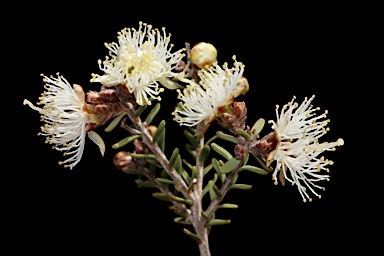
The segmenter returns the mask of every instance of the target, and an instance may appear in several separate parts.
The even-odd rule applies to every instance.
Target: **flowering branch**
[[[47,77],[43,75],[46,90],[39,99],[39,108],[26,99],[22,103],[39,112],[44,123],[39,134],[46,137],[46,142],[53,145],[54,150],[63,151],[67,159],[58,163],[72,169],[82,158],[86,137],[94,141],[104,156],[105,143],[95,129],[110,122],[104,132],[112,132],[117,125],[132,135],[112,145],[112,149],[119,149],[133,142],[134,152],[119,151],[113,159],[115,167],[128,174],[139,176],[136,182],[139,187],[155,188],[160,191],[151,194],[156,198],[172,203],[169,208],[180,216],[173,219],[180,224],[192,224],[194,232],[183,228],[184,233],[197,242],[201,256],[211,256],[208,238],[212,226],[229,224],[230,220],[217,219],[216,212],[219,208],[238,208],[232,204],[221,204],[231,189],[249,190],[253,185],[236,183],[242,171],[248,171],[261,175],[271,175],[275,185],[288,181],[296,186],[304,202],[312,201],[311,194],[321,198],[318,190],[325,190],[319,183],[330,179],[328,166],[334,163],[320,155],[325,151],[332,151],[345,143],[341,138],[334,142],[319,142],[328,131],[327,109],[323,114],[317,115],[318,108],[312,106],[313,97],[307,98],[299,105],[294,98],[280,109],[276,106],[276,120],[269,120],[272,130],[262,137],[260,135],[266,121],[262,118],[258,119],[252,127],[246,125],[247,108],[244,102],[234,101],[249,91],[249,81],[243,76],[245,65],[234,56],[232,68],[228,63],[218,64],[216,48],[212,44],[201,42],[190,48],[189,42],[180,50],[172,51],[173,46],[170,42],[171,34],[166,34],[165,29],[153,29],[151,25],[140,22],[139,29],[125,28],[118,33],[118,43],[106,43],[109,54],[104,61],[98,60],[98,65],[103,74],[91,74],[91,83],[101,83],[100,91],[92,91],[85,93],[80,85],[70,83],[61,75]],[[161,100],[160,94],[166,89],[176,90],[180,101],[173,112],[173,120],[183,126],[189,127],[191,132],[184,130],[187,140],[186,149],[195,159],[192,165],[182,157],[177,146],[169,158],[164,154],[166,121],[162,120],[157,126],[150,124],[162,106],[158,102],[142,122],[141,115],[152,102]],[[213,122],[217,122],[229,134],[218,130],[214,136],[205,142],[205,135]],[[234,143],[233,154],[215,142],[218,138]],[[249,161],[250,154],[254,156],[260,167],[252,165]],[[205,209],[203,197],[209,195],[210,203]],[[217,159],[209,156],[211,149],[220,155]],[[210,180],[207,174],[212,168],[216,171]],[[218,179],[222,182],[220,190],[216,184]],[[186,55],[186,63],[182,60]]]

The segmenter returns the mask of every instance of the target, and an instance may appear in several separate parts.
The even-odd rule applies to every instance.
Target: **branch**
[[[167,158],[158,146],[157,144],[152,142],[152,137],[143,122],[141,122],[140,117],[135,117],[134,113],[135,113],[133,105],[131,103],[127,103],[128,107],[127,111],[127,115],[130,119],[138,131],[142,132],[140,135],[142,139],[151,152],[156,156],[157,156],[157,160],[168,174],[175,182],[178,187],[185,198],[189,200],[193,203],[197,201],[196,200],[193,194],[188,192],[188,188],[186,184],[180,175],[176,172],[174,168],[169,168],[169,162]],[[126,125],[122,124],[122,128],[126,129]]]
[[[238,165],[233,173],[233,175],[228,176],[225,181],[220,190],[220,191],[222,195],[219,199],[219,197],[217,197],[212,201],[211,202],[205,213],[207,217],[206,222],[209,220],[212,215],[218,208],[221,201],[222,201],[226,194],[230,189],[234,179],[238,174],[243,163],[243,159]]]

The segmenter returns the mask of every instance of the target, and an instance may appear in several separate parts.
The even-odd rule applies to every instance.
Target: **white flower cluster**
[[[178,73],[174,72],[176,67],[184,56],[184,48],[172,53],[171,52],[173,45],[169,44],[171,35],[166,35],[165,28],[162,28],[162,33],[157,29],[152,29],[151,25],[140,22],[138,30],[131,28],[125,28],[118,33],[118,43],[105,43],[106,48],[109,49],[109,54],[103,62],[99,59],[98,63],[100,68],[104,73],[103,75],[92,74],[91,82],[99,82],[106,86],[114,86],[118,84],[126,85],[130,93],[134,94],[137,104],[141,105],[150,104],[152,99],[156,99],[160,100],[159,93],[165,89],[159,88],[159,84],[169,78],[175,77]]]
[[[185,80],[188,84],[186,88],[182,92],[178,89],[178,97],[181,101],[172,114],[174,115],[174,120],[182,125],[189,126],[194,126],[204,122],[204,124],[211,124],[223,110],[234,101],[234,98],[241,94],[245,88],[245,83],[240,83],[244,70],[244,64],[237,62],[234,55],[234,67],[229,68],[226,62],[221,68],[216,61],[206,69],[199,70],[199,76],[201,80],[198,84],[191,80]]]
[[[335,150],[335,146],[340,146],[344,144],[343,140],[339,139],[335,142],[329,143],[327,142],[319,143],[319,139],[330,129],[326,127],[330,120],[326,118],[327,111],[321,115],[317,116],[315,112],[320,108],[315,108],[311,105],[314,95],[310,98],[305,98],[301,105],[293,101],[295,97],[278,112],[279,106],[276,107],[276,114],[277,118],[276,122],[271,120],[272,126],[279,141],[276,149],[269,154],[267,161],[268,165],[271,162],[276,161],[276,167],[272,177],[277,185],[277,173],[279,173],[279,180],[284,184],[286,180],[296,185],[302,197],[304,202],[312,200],[308,193],[307,188],[316,196],[321,197],[315,190],[315,188],[324,190],[324,188],[314,183],[329,179],[329,175],[319,173],[324,170],[329,173],[328,165],[332,165],[334,162],[318,156],[324,151]]]
[[[84,92],[80,85],[74,84],[72,87],[65,78],[57,74],[57,78],[44,76],[43,80],[46,84],[45,85],[46,90],[39,99],[38,105],[44,105],[43,108],[36,107],[29,101],[25,99],[23,103],[28,105],[33,109],[37,111],[41,114],[41,119],[45,124],[41,127],[41,131],[38,135],[46,136],[46,143],[53,144],[53,148],[59,151],[65,151],[64,155],[69,155],[70,157],[64,161],[59,163],[72,169],[80,160],[83,154],[85,143],[85,138],[87,131],[85,126],[89,123],[97,123],[98,119],[95,115],[90,113],[86,105]],[[105,147],[101,138],[93,131],[89,131],[88,134],[90,139],[96,143],[100,148],[103,155]]]

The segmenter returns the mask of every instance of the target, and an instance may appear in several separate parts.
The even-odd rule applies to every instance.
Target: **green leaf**
[[[123,113],[119,115],[114,118],[113,120],[104,131],[106,132],[110,132],[119,124],[123,117],[124,117],[125,113]]]
[[[175,196],[171,196],[171,199],[175,201],[190,205],[193,203],[191,201],[184,198],[179,197]]]
[[[203,174],[204,176],[213,168],[213,164],[210,164],[204,168]]]
[[[169,201],[169,197],[166,195],[160,192],[156,192],[152,194],[153,197],[160,200],[165,201]]]
[[[213,141],[219,137],[216,135],[212,137],[204,144],[208,145]]]
[[[153,137],[153,143],[156,143],[158,140],[162,132],[163,131],[166,124],[165,120],[162,120],[157,128],[155,133]]]
[[[232,171],[239,165],[241,161],[235,158],[233,158],[231,159],[224,164],[220,169],[220,173],[224,173],[224,174],[228,173]]]
[[[218,175],[222,175],[221,174],[220,170],[221,166],[219,163],[219,162],[216,158],[212,158],[212,164]]]
[[[134,135],[127,137],[112,145],[113,150],[114,149],[118,149],[132,142],[136,139],[139,138],[139,135]]]
[[[178,223],[179,224],[191,225],[191,223],[184,217],[176,217],[175,219],[174,217],[174,222]]]
[[[190,179],[189,175],[188,174],[185,170],[182,170],[181,175],[186,182],[189,183]]]
[[[178,153],[177,155],[174,166],[175,170],[180,174],[181,174],[183,169],[182,166],[182,162],[181,157]]]
[[[225,203],[221,205],[220,204],[218,208],[231,209],[237,209],[238,207],[239,206],[235,204]]]
[[[156,187],[154,183],[148,180],[144,181],[140,180],[142,179],[139,179],[135,180],[135,181],[139,188],[145,187],[148,188],[154,188]]]
[[[161,133],[157,142],[159,147],[160,148],[163,153],[165,149],[165,138],[166,128],[164,128]]]
[[[195,148],[190,144],[186,144],[186,148],[189,153],[191,154],[194,159],[196,159],[197,155]]]
[[[205,161],[208,157],[210,153],[210,147],[209,145],[205,145],[202,149],[199,155],[199,162],[205,162]]]
[[[230,220],[214,219],[213,219],[207,223],[207,226],[219,225],[223,225],[228,224],[232,221]]]
[[[123,172],[127,174],[134,175],[140,175],[144,172],[140,169],[133,169],[125,167],[125,168],[122,169]]]
[[[147,162],[156,167],[162,168],[160,167],[162,167],[160,163],[156,160],[152,159],[146,159]]]
[[[252,132],[254,132],[253,137],[254,135],[254,137],[260,133],[264,126],[265,122],[266,121],[262,118],[259,118],[255,123],[251,129]]]
[[[208,191],[210,195],[210,200],[212,201],[216,198],[216,194],[213,188],[214,183],[213,183],[211,179],[208,183]]]
[[[226,140],[233,143],[237,144],[238,142],[237,138],[231,135],[225,133],[221,131],[217,131],[216,134],[217,137],[221,139]]]
[[[194,167],[195,166],[193,166],[184,159],[182,161],[192,172]]]
[[[169,161],[169,164],[168,164],[170,168],[173,168],[175,164],[177,158],[179,154],[179,149],[177,148],[175,148]]]
[[[133,158],[144,159],[157,159],[157,156],[156,156],[152,154],[140,154],[132,153],[129,155]]]
[[[248,139],[251,137],[247,132],[240,128],[238,130],[239,136],[240,134],[243,138]]]
[[[221,198],[222,197],[222,193],[221,192],[219,188],[218,190],[218,187],[214,184],[213,183],[212,187],[215,192],[217,196],[217,197]]]
[[[157,103],[150,112],[145,120],[145,121],[147,124],[148,125],[150,124],[159,111],[160,109],[160,105],[161,107],[160,103]]]
[[[214,150],[226,159],[229,160],[233,158],[233,157],[227,150],[220,146],[215,143],[211,143],[211,146],[213,150]]]
[[[141,106],[136,110],[134,114],[135,118],[139,117],[143,111],[147,108],[148,105],[147,104],[142,106]]]
[[[175,184],[175,182],[171,180],[164,178],[157,178],[155,179],[162,183],[173,185]]]
[[[202,243],[201,242],[201,238],[197,235],[193,233],[186,229],[183,229],[183,232],[188,236],[194,240],[197,241],[198,244]]]
[[[269,173],[263,169],[262,169],[258,167],[247,165],[245,165],[240,168],[241,170],[245,170],[249,171],[262,175],[268,175]]]
[[[231,186],[231,189],[237,189],[246,190],[250,190],[252,187],[252,185],[244,184],[235,184]]]
[[[194,150],[195,149],[198,147],[198,143],[196,139],[191,133],[186,130],[184,130],[184,134],[187,138],[191,144]]]

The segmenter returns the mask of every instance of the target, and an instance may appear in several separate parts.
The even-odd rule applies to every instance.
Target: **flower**
[[[277,118],[276,122],[270,120],[269,123],[272,123],[272,127],[278,140],[276,149],[271,152],[267,158],[267,165],[269,166],[271,162],[276,161],[276,167],[271,177],[277,185],[277,173],[280,172],[279,177],[280,181],[284,186],[285,180],[291,181],[292,185],[296,184],[304,202],[312,200],[308,193],[307,188],[315,195],[322,198],[314,189],[325,189],[315,183],[322,180],[329,180],[329,175],[319,173],[323,170],[329,172],[328,166],[334,163],[323,156],[319,158],[320,154],[325,151],[334,151],[336,146],[340,146],[344,144],[343,139],[339,139],[335,142],[329,143],[327,142],[319,143],[319,139],[330,129],[326,127],[330,120],[326,119],[327,111],[317,117],[315,112],[320,108],[315,108],[310,104],[315,97],[306,98],[300,106],[295,101],[295,96],[289,104],[284,105],[280,113],[278,112],[279,106],[276,106],[276,114]]]
[[[164,27],[162,35],[158,29],[152,29],[151,25],[140,22],[138,30],[134,29],[126,28],[122,30],[118,33],[118,43],[105,43],[105,47],[109,50],[109,56],[107,56],[105,61],[98,60],[99,68],[105,73],[102,75],[92,74],[91,82],[99,82],[106,86],[114,86],[120,84],[126,85],[130,93],[134,93],[136,101],[139,105],[151,104],[151,100],[156,98],[162,100],[157,96],[164,88],[159,89],[158,82],[167,84],[167,78],[175,77],[178,73],[174,71],[177,65],[184,55],[182,51],[186,49],[181,49],[173,53],[171,51],[173,44],[169,45],[171,34],[167,36]]]
[[[80,85],[74,84],[72,87],[65,78],[57,73],[57,78],[44,76],[43,80],[46,84],[44,86],[46,90],[39,99],[38,105],[44,105],[43,108],[36,107],[29,101],[25,99],[23,104],[28,106],[42,114],[41,119],[45,124],[41,127],[41,131],[38,135],[46,136],[46,143],[54,144],[53,148],[59,151],[65,151],[64,155],[72,155],[67,159],[58,163],[63,165],[72,169],[80,160],[83,153],[85,142],[85,136],[87,132],[90,139],[98,145],[103,155],[105,147],[101,138],[95,132],[87,130],[87,124],[92,123],[98,123],[97,116],[88,112],[90,111],[85,102],[85,95],[83,90]]]
[[[201,79],[198,85],[193,81],[185,79],[181,81],[189,83],[183,91],[178,90],[178,97],[181,101],[172,114],[176,117],[173,119],[182,125],[189,126],[194,126],[202,123],[205,125],[211,124],[222,111],[233,102],[235,97],[239,96],[245,88],[244,83],[239,83],[242,77],[244,70],[244,66],[241,62],[237,62],[235,56],[233,56],[234,61],[234,67],[229,68],[225,62],[222,69],[215,61],[209,68],[199,70],[198,74]]]

